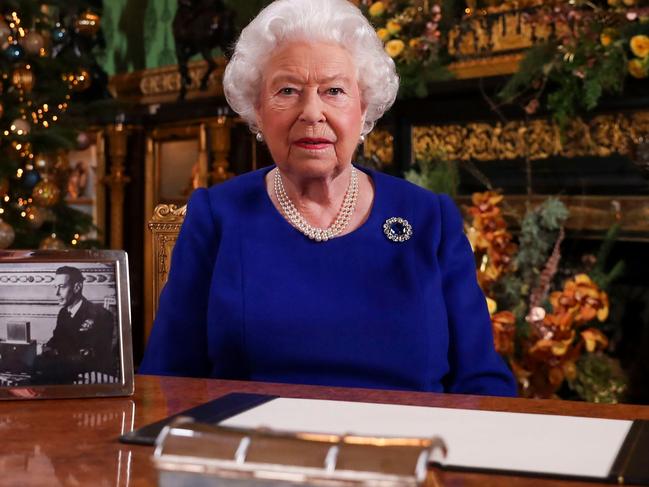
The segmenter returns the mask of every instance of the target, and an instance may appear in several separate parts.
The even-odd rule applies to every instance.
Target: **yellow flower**
[[[606,349],[609,343],[607,338],[600,330],[593,328],[589,328],[581,332],[581,335],[584,341],[586,348],[587,352],[592,352],[598,349]]]
[[[377,1],[370,6],[369,11],[370,16],[377,17],[381,15],[385,12],[385,7],[383,2],[381,1]]]
[[[393,20],[389,20],[391,21],[388,21],[386,26],[388,31],[393,35],[398,33],[401,29],[401,25],[397,22]]]
[[[381,28],[376,31],[377,32],[377,36],[384,42],[390,37],[390,34],[386,28]]]
[[[497,310],[497,305],[496,301],[488,297],[486,297],[487,304],[490,316],[491,315],[493,315]]]
[[[417,48],[420,44],[421,42],[421,38],[413,38],[409,40],[409,47],[415,49],[413,48]]]
[[[629,61],[628,64],[628,72],[634,77],[639,79],[646,78],[648,75],[647,68],[641,60],[636,58]]]
[[[645,58],[649,53],[649,36],[645,35],[636,35],[631,38],[630,43],[631,50],[633,54],[640,58]]]
[[[398,39],[393,39],[386,43],[385,50],[390,57],[394,58],[398,56],[404,50],[405,46],[404,42]]]

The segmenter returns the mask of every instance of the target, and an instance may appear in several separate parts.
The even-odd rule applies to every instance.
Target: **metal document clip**
[[[189,418],[181,418],[164,428],[157,440],[153,460],[159,472],[159,484],[164,487],[193,486],[227,486],[246,487],[259,486],[288,487],[296,484],[337,486],[408,487],[439,486],[431,465],[438,455],[446,456],[447,449],[443,439],[436,437],[430,439],[358,436],[354,435],[334,435],[311,433],[285,433],[267,430],[243,430],[190,422]]]

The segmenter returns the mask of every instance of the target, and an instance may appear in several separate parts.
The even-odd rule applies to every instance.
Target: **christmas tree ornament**
[[[5,19],[0,18],[0,48],[5,49],[10,45],[7,39],[10,34],[11,34],[11,30],[8,24],[3,20]]]
[[[31,92],[34,86],[35,77],[31,69],[29,69],[25,66],[22,66],[15,69],[12,74],[11,78],[11,82],[14,86],[27,92]]]
[[[63,43],[67,41],[69,35],[67,29],[59,22],[57,22],[54,29],[52,31],[52,39],[55,43],[59,44]]]
[[[46,217],[45,211],[41,208],[37,206],[30,206],[26,211],[26,218],[29,226],[34,229],[37,229],[41,227],[45,221]]]
[[[9,189],[9,179],[5,177],[1,178],[0,179],[0,198],[4,199],[3,198],[8,195]]]
[[[24,172],[21,179],[23,185],[26,189],[30,189],[34,187],[39,181],[41,177],[39,172],[36,170],[29,170]]]
[[[87,10],[80,15],[77,19],[75,23],[75,28],[76,32],[80,34],[88,37],[92,37],[96,35],[99,30],[100,26],[100,17],[97,13]]]
[[[34,55],[39,55],[44,48],[45,44],[45,41],[43,37],[39,32],[32,30],[25,35],[21,40],[21,44],[27,53]]]
[[[35,156],[33,160],[33,164],[36,169],[40,172],[44,174],[49,174],[54,168],[56,164],[56,156],[50,153],[40,153]]]
[[[0,249],[5,249],[9,247],[13,242],[15,238],[15,232],[12,226],[0,219]]]
[[[55,233],[54,233],[49,236],[44,238],[39,245],[39,249],[46,250],[66,250],[66,245],[62,240],[58,239]]]
[[[69,80],[71,80],[71,88],[75,91],[83,91],[90,87],[91,83],[91,77],[90,73],[87,69],[83,68],[73,75],[68,77]]]
[[[32,194],[32,198],[35,204],[44,207],[49,207],[54,205],[60,201],[61,189],[52,181],[48,179],[44,179],[35,185]]]
[[[19,60],[23,58],[24,54],[24,50],[22,46],[18,44],[10,44],[5,50],[5,54],[9,60],[14,62]]]
[[[19,118],[11,122],[10,128],[11,132],[17,135],[27,135],[31,132],[31,127],[29,123],[25,120]]]
[[[80,132],[77,136],[76,140],[77,142],[77,146],[78,150],[84,150],[88,148],[91,144],[92,141],[90,135],[86,132]]]

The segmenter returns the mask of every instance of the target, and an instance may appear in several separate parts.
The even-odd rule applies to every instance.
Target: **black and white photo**
[[[62,252],[52,252],[40,253],[0,252],[0,396],[25,396],[23,389],[27,389],[38,397],[43,390],[63,391],[63,395],[83,395],[83,390],[98,392],[122,389],[132,378],[128,284],[124,253],[107,251],[97,252]]]

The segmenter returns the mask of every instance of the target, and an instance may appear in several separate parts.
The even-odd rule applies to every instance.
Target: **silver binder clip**
[[[298,484],[355,487],[419,487],[440,485],[432,468],[436,452],[446,457],[447,449],[443,440],[438,437],[427,439],[416,438],[370,437],[354,435],[334,435],[302,432],[298,433],[285,433],[269,430],[245,430],[195,423],[187,418],[180,418],[163,429],[157,440],[153,459],[159,474],[159,484],[163,487],[197,486],[266,487],[286,487]]]

